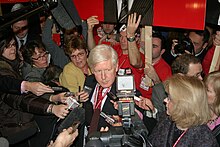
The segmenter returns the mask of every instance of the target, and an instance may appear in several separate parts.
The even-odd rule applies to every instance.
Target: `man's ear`
[[[117,62],[116,69],[116,73],[118,70],[118,64]]]
[[[165,49],[162,49],[160,55],[162,55],[165,51]]]

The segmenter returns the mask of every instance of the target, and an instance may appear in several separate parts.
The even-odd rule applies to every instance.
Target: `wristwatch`
[[[135,40],[135,36],[131,36],[133,37],[129,37],[126,39],[130,42],[136,41]]]

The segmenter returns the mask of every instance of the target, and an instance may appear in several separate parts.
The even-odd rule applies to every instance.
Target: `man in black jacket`
[[[116,85],[115,83],[116,73],[118,69],[118,59],[117,54],[113,48],[109,46],[103,44],[97,46],[93,49],[91,51],[88,58],[88,63],[92,71],[93,75],[87,77],[85,82],[85,86],[89,87],[93,90],[92,91],[89,96],[89,100],[85,103],[84,104],[85,110],[86,108],[86,120],[88,124],[90,127],[89,133],[91,133],[94,131],[100,130],[101,126],[102,127],[110,126],[109,125],[101,116],[99,119],[99,113],[95,118],[96,110],[102,111],[108,115],[117,115],[118,113],[116,109],[114,109],[114,105],[110,102],[110,98],[106,95],[110,91],[116,94]],[[92,116],[91,113],[94,109],[94,113]],[[94,122],[98,123],[94,126],[93,124]],[[102,89],[102,92],[100,92],[100,89]]]

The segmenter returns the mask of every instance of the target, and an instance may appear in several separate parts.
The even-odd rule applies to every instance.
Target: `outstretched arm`
[[[138,16],[138,18],[137,18],[137,14],[136,13],[132,14],[128,16],[127,31],[127,38],[131,38],[130,39],[134,38],[133,42],[128,40],[128,50],[129,60],[131,65],[137,68],[139,68],[143,67],[144,64],[143,63],[140,52],[139,52],[135,38],[135,33],[140,23],[141,19],[141,15]]]
[[[88,27],[88,31],[87,38],[88,36],[87,41],[88,49],[90,50],[94,48],[96,45],[94,38],[93,31],[94,26],[97,24],[99,24],[99,20],[98,19],[97,20],[98,16],[92,16],[88,18],[87,21]]]

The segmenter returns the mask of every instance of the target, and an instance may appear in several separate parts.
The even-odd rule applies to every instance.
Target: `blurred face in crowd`
[[[32,57],[33,62],[33,66],[34,65],[39,68],[44,68],[49,66],[49,59],[50,61],[48,54],[49,56],[49,53],[43,49],[41,48],[37,48],[36,46],[35,51],[35,52]]]
[[[18,38],[23,38],[27,35],[28,31],[28,21],[26,20],[23,20],[19,21],[15,23],[12,25],[12,29],[15,34]]]
[[[127,34],[127,32],[125,31],[121,31],[120,34],[120,43],[122,50],[127,50],[128,48]]]
[[[171,110],[172,112],[173,104],[172,99],[170,95],[168,93],[167,98],[164,99],[165,105],[166,103],[166,109],[167,107],[166,111],[167,109],[167,114],[170,115]]]
[[[12,40],[11,40],[9,44],[5,47],[3,52],[2,55],[4,57],[10,60],[15,60],[16,58],[16,44],[14,39]]]
[[[85,49],[74,49],[72,52],[72,54],[70,56],[72,63],[76,66],[81,69],[85,67],[87,64],[87,53]]]
[[[206,84],[207,88],[208,102],[209,104],[213,104],[214,103],[216,98],[216,94],[213,87],[212,83],[208,83],[207,86]]]
[[[115,25],[113,24],[105,24],[101,25],[103,26],[103,31],[107,34],[111,34],[113,32]]]
[[[152,53],[152,57],[153,61],[157,59],[160,59],[161,55],[163,54],[165,50],[163,48],[161,51],[161,39],[156,37],[153,37],[152,40],[152,49],[153,47]]]
[[[203,42],[204,37],[199,35],[194,32],[190,32],[189,35],[189,37],[192,41],[194,48],[195,54],[197,54],[207,46],[207,45],[208,44]]]
[[[94,74],[97,81],[103,88],[111,87],[114,81],[115,81],[116,73],[118,69],[118,67],[113,65],[112,61],[110,58],[109,60],[100,62],[95,65],[93,69],[93,74]]]
[[[203,72],[201,63],[193,64],[195,63],[190,63],[189,66],[188,73],[186,75],[191,77],[195,77],[201,80],[203,80],[202,75],[202,70]]]

